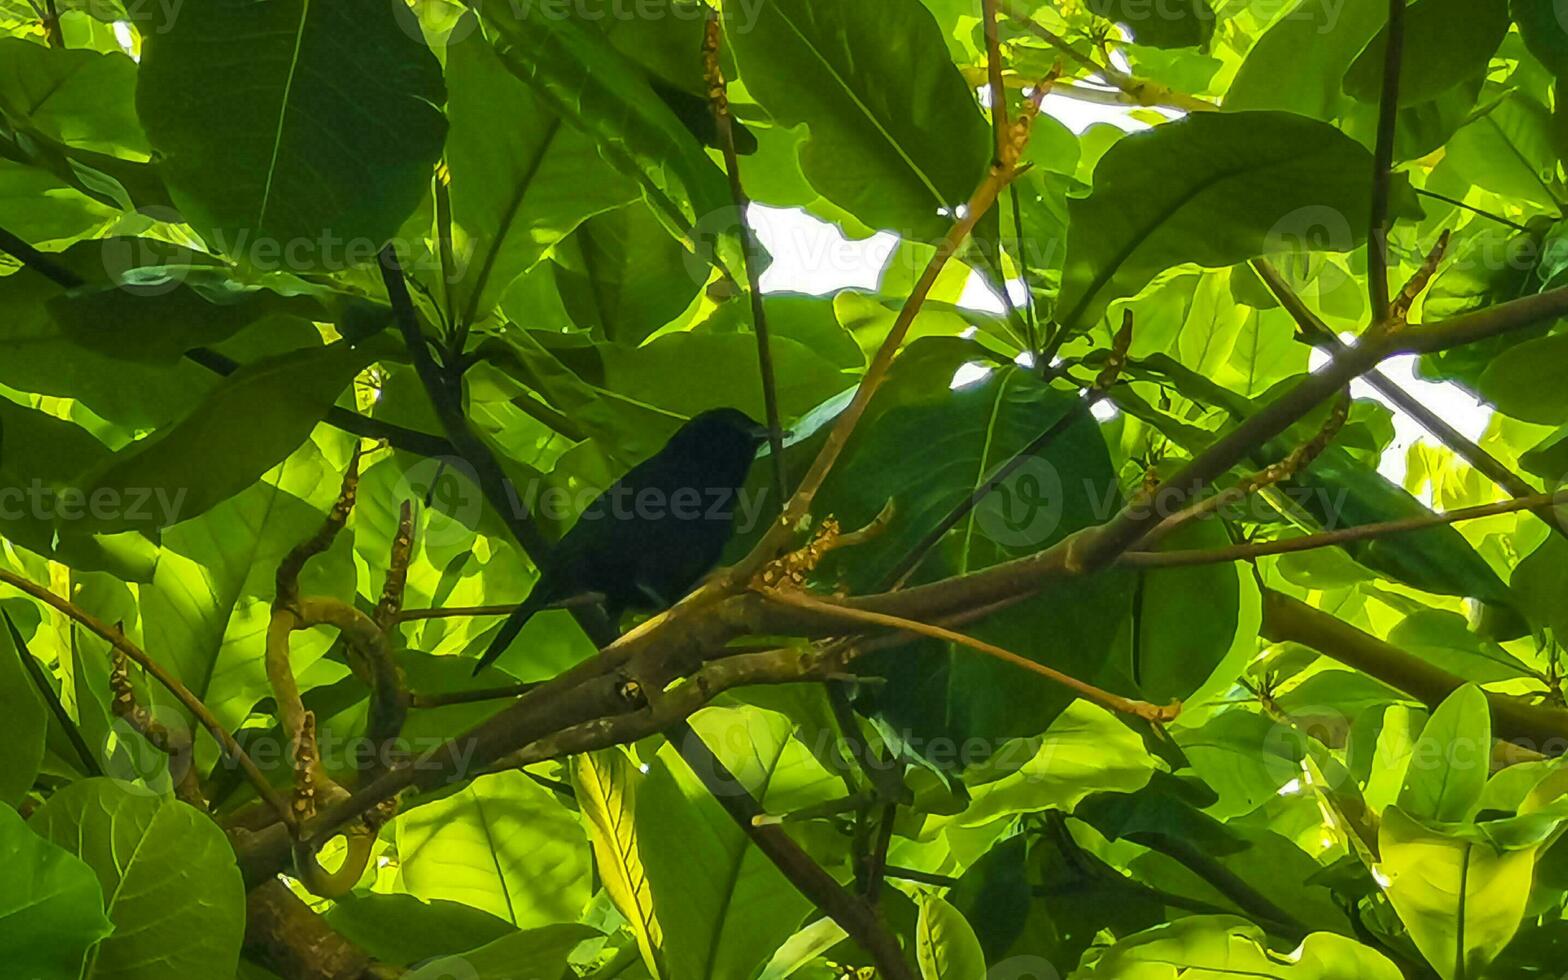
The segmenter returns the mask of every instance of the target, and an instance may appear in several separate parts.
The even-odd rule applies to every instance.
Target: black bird
[[[760,446],[767,441],[767,429],[737,409],[723,408],[703,412],[685,423],[658,453],[632,469],[591,503],[553,550],[535,587],[524,602],[510,614],[476,665],[475,674],[501,656],[534,613],[556,602],[587,593],[600,593],[612,624],[628,609],[663,610],[685,595],[718,561],[732,533],[737,497]]]

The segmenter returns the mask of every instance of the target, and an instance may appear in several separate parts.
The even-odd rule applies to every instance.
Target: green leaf
[[[60,181],[56,176],[44,170],[0,158],[0,213],[5,213],[7,230],[34,244],[71,241],[105,225],[116,214],[113,210]]]
[[[1069,812],[1085,797],[1096,792],[1131,792],[1147,784],[1155,764],[1138,735],[1100,707],[1076,700],[1056,718],[1044,735],[1006,743],[985,762],[971,767],[963,774],[971,800],[970,806],[951,820],[961,826],[985,826],[1003,816],[1054,808]]]
[[[814,188],[871,227],[888,229],[933,242],[946,231],[948,213],[966,201],[982,178],[994,149],[970,88],[949,59],[937,21],[918,0],[879,0],[862,3],[815,3],[810,0],[764,0],[749,26],[730,19],[726,30],[749,91],[782,125],[808,125],[811,137],[800,147],[800,166]]]
[[[7,812],[5,807],[17,805],[32,787],[44,757],[49,718],[42,695],[20,658],[33,656],[26,650],[18,648],[9,628],[0,627],[0,813]]]
[[[78,980],[87,949],[111,933],[113,926],[104,913],[103,893],[92,869],[68,852],[34,833],[14,810],[0,805],[0,865],[6,869],[7,888],[0,895],[0,953],[12,974],[30,980]]]
[[[577,920],[588,897],[589,853],[582,829],[572,813],[549,791],[518,770],[482,776],[457,793],[406,812],[396,821],[399,889],[423,899],[456,901],[483,910],[523,929]]]
[[[1234,569],[1224,564],[1190,568],[1155,570],[1143,573],[1135,595],[1134,616],[1138,631],[1131,674],[1146,699],[1157,704],[1186,698],[1201,686],[1230,649],[1237,630],[1240,613],[1241,589]],[[1210,548],[1230,543],[1228,534],[1218,521],[1200,521],[1161,540],[1161,549]]]
[[[1144,4],[1136,0],[1087,0],[1085,6],[1096,15],[1128,27],[1137,43],[1158,48],[1176,48],[1206,46],[1214,31],[1215,12],[1205,0],[1187,0],[1167,5]]]
[[[952,906],[973,929],[975,937],[984,954],[984,962],[999,962],[1025,927],[1031,894],[1028,872],[1028,840],[1023,834],[1015,834],[995,844],[966,870],[947,896]]]
[[[453,311],[463,322],[471,322],[495,307],[507,285],[541,259],[547,251],[591,215],[631,202],[638,192],[634,184],[606,164],[588,137],[551,110],[547,102],[507,70],[493,48],[476,35],[449,45],[447,59],[448,111],[451,127],[445,150],[450,173],[454,247],[460,258],[461,278],[450,285]],[[476,26],[470,11],[453,30],[460,33],[472,32]]]
[[[598,931],[589,926],[577,924],[556,924],[520,932],[498,939],[470,952],[438,958],[406,974],[406,980],[448,980],[453,977],[461,977],[465,980],[512,980],[519,977],[555,978],[570,972],[569,955],[580,943],[601,936]]]
[[[575,233],[554,250],[555,278],[564,307],[578,327],[594,330],[609,340],[636,346],[685,311],[699,293],[709,271],[706,266],[695,267],[688,252],[668,232],[648,206],[638,203],[584,220]]]
[[[1483,638],[1471,631],[1464,615],[1444,610],[1419,610],[1407,617],[1388,634],[1389,642],[1444,670],[1476,683],[1486,683],[1538,676],[1536,672],[1494,641]]]
[[[932,894],[921,895],[916,938],[916,953],[922,980],[983,980],[986,976],[986,960],[974,932],[962,914],[944,899]]]
[[[172,364],[192,348],[221,343],[255,322],[276,315],[311,315],[310,303],[292,303],[274,293],[260,290],[238,290],[217,303],[185,283],[174,282],[169,288],[157,287],[147,290],[114,286],[73,291],[48,302],[50,312],[66,336],[89,350],[120,360],[151,364]]]
[[[1433,713],[1417,742],[1398,801],[1400,808],[1414,819],[1439,822],[1460,822],[1471,818],[1485,788],[1491,756],[1491,721],[1489,707],[1484,693],[1475,684],[1467,684],[1448,696]]]
[[[1444,980],[1481,976],[1487,964],[1507,945],[1523,918],[1538,846],[1504,851],[1469,835],[1445,833],[1425,825],[1395,806],[1384,811],[1379,831],[1379,873],[1386,882],[1382,887],[1416,946]]]
[[[1334,9],[1313,0],[1302,0],[1277,19],[1249,50],[1223,100],[1227,111],[1272,109],[1288,111],[1326,121],[1337,119],[1346,100],[1342,90],[1343,74],[1386,21],[1386,3],[1348,3]],[[1282,65],[1293,65],[1292,71],[1280,71]]]
[[[440,108],[446,99],[440,67],[412,21],[387,4],[362,9],[298,0],[259,4],[243,0],[219,0],[194,7],[145,37],[135,103],[172,194],[190,222],[222,252],[260,267],[295,271],[340,270],[372,258],[424,196],[447,129]]]
[[[685,980],[748,980],[802,921],[810,905],[748,838],[688,769],[673,746],[665,745],[649,763],[650,772],[639,788],[636,822],[637,836],[663,934],[667,975]],[[812,758],[804,746],[790,738],[791,723],[784,716],[753,708],[728,709],[708,708],[691,718],[693,728],[737,779],[770,812],[784,812],[828,798],[842,789]]]
[[[1564,21],[1562,8],[1555,2],[1540,2],[1536,0],[1510,0],[1509,11],[1528,50],[1555,76],[1560,78],[1568,73],[1568,22]]]
[[[231,846],[220,828],[204,814],[183,803],[104,778],[79,781],[55,793],[29,821],[37,832],[83,860],[98,877],[114,932],[90,953],[81,980],[166,980],[171,976],[228,976],[236,969],[245,921],[244,889]]]
[[[573,756],[571,768],[577,803],[587,824],[600,877],[615,907],[624,917],[640,949],[645,966],[655,980],[661,976],[656,955],[663,945],[663,936],[654,911],[652,893],[635,827],[638,788],[643,778],[625,752],[618,747]]]
[[[1149,978],[1252,975],[1292,980],[1399,980],[1401,970],[1380,953],[1342,936],[1323,932],[1308,934],[1297,951],[1288,955],[1273,952],[1261,928],[1242,919],[1228,916],[1199,915],[1182,918],[1122,939],[1111,946],[1088,954],[1082,977],[1109,980],[1126,977]]]
[[[559,16],[547,4],[485,5],[479,12],[495,33],[496,50],[508,69],[528,84],[556,113],[592,138],[604,159],[639,182],[649,205],[687,250],[705,260],[738,267],[738,254],[722,237],[717,246],[698,230],[716,219],[734,213],[725,178],[678,118],[653,90],[642,70],[613,48],[605,37],[572,18]],[[466,43],[481,43],[477,36]]]
[[[302,450],[290,456],[272,474],[195,519],[178,523],[162,532],[162,548],[151,581],[139,592],[143,639],[194,694],[210,707],[223,725],[238,728],[258,701],[272,693],[258,650],[269,620],[277,565],[288,551],[317,531],[336,498],[341,477],[310,442]],[[354,575],[346,535],[326,553],[309,563],[300,577],[306,594],[333,595],[345,600],[352,599]],[[295,635],[290,650],[296,671],[302,671],[325,652],[330,639],[316,632]]]
[[[1408,5],[1404,18],[1399,87],[1399,106],[1410,106],[1433,99],[1451,87],[1482,73],[1510,27],[1508,0],[1419,0]],[[1386,50],[1386,25],[1358,56],[1344,78],[1345,91],[1361,102],[1377,102],[1380,98]]]
[[[449,901],[422,901],[410,895],[352,893],[334,901],[322,916],[332,928],[379,960],[405,966],[423,962],[434,957],[452,955],[475,949],[513,934],[516,930],[501,919],[472,907]]]
[[[853,592],[873,591],[895,565],[1005,463],[1044,432],[1065,419],[1065,425],[1041,451],[1022,464],[944,537],[920,571],[917,581],[970,572],[1045,548],[1072,532],[1108,518],[1119,502],[1119,489],[1099,427],[1077,397],[1052,388],[1029,371],[1009,365],[958,389],[922,383],[922,372],[912,370],[884,386],[818,498],[817,511],[836,515],[845,527],[865,526],[893,499],[898,517],[884,534],[852,550],[829,555],[820,572],[826,581],[845,581]],[[1034,736],[1044,730],[1073,697],[1056,682],[970,650],[932,641],[865,658],[861,669],[888,677],[875,702],[887,724],[912,744],[967,746],[965,763],[974,764],[1003,738]],[[1069,582],[976,624],[968,631],[1008,650],[1089,681],[1125,686],[1109,653],[1128,609],[1131,578],[1114,572]],[[899,361],[916,355],[912,346]]]
[[[627,397],[688,417],[716,405],[736,407],[761,420],[766,414],[761,392],[756,335],[738,333],[721,335],[680,332],[662,336],[635,348],[612,344],[602,348],[606,387]],[[854,381],[806,345],[783,337],[770,339],[780,417],[788,422],[851,387]],[[701,386],[693,385],[687,371],[699,364],[708,375]]]
[[[102,52],[78,48],[51,47],[18,37],[0,38],[0,106],[14,124],[30,127],[43,135],[69,145],[112,154],[144,156],[149,150],[135,113],[132,97],[136,84],[137,64],[122,51]]]
[[[1480,379],[1480,391],[1498,410],[1520,420],[1550,425],[1559,424],[1568,412],[1568,393],[1558,382],[1568,364],[1568,335],[1558,334],[1520,343],[1503,351],[1487,366]]]
[[[1123,139],[1106,152],[1094,170],[1094,187],[1087,197],[1069,200],[1070,226],[1057,318],[1071,329],[1084,330],[1098,320],[1111,300],[1137,293],[1159,273],[1186,261],[1214,269],[1306,243],[1313,251],[1348,251],[1364,240],[1368,202],[1364,187],[1372,162],[1367,150],[1327,124],[1281,112],[1198,113]]]
[[[1513,92],[1458,130],[1447,144],[1444,162],[1463,180],[1495,193],[1545,207],[1555,207],[1555,195],[1551,185],[1557,162],[1553,133],[1555,125],[1546,106],[1525,94]]]
[[[248,486],[301,445],[357,373],[375,357],[374,352],[340,343],[329,347],[304,349],[250,363],[223,380],[189,415],[120,450],[80,479],[85,504],[60,512],[57,526],[66,534],[156,529],[199,515]]]

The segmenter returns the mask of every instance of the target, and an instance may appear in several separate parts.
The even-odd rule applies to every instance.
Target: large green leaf
[[[1185,0],[1167,5],[1144,4],[1134,0],[1087,0],[1086,5],[1096,15],[1129,27],[1136,43],[1161,48],[1179,48],[1206,45],[1214,32],[1215,12],[1205,0]]]
[[[737,407],[758,420],[766,416],[761,390],[756,337],[749,334],[716,335],[681,332],[664,335],[634,349],[615,344],[602,348],[606,386],[615,392],[686,417],[716,406]],[[805,344],[777,336],[770,341],[780,416],[788,422],[851,387],[854,381]],[[699,364],[708,375],[698,387],[685,372]]]
[[[108,223],[115,213],[112,209],[64,183],[50,172],[0,157],[0,213],[5,213],[7,230],[33,243],[64,242],[78,238]]]
[[[990,759],[965,771],[964,778],[972,803],[963,813],[948,819],[962,826],[985,826],[1004,816],[1053,808],[1069,812],[1085,797],[1096,792],[1131,792],[1147,784],[1155,764],[1138,735],[1101,708],[1078,700],[1061,713],[1042,736],[1005,743]]]
[[[46,136],[73,146],[119,155],[144,155],[149,152],[131,101],[137,78],[137,64],[123,52],[104,52],[46,46],[18,37],[0,38],[0,107],[15,124],[27,126]]]
[[[0,627],[0,812],[19,803],[31,788],[44,757],[48,720],[47,710],[41,694],[20,658],[33,656],[27,650],[18,648],[9,628]]]
[[[1213,269],[1268,253],[1305,248],[1312,251],[1349,251],[1365,238],[1371,156],[1366,149],[1327,124],[1282,112],[1197,113],[1121,140],[1098,161],[1090,196],[1069,201],[1071,220],[1057,318],[1070,329],[1085,329],[1097,321],[1112,300],[1136,293],[1161,272],[1185,261]]]
[[[1288,955],[1273,952],[1261,928],[1244,920],[1226,916],[1199,915],[1184,918],[1119,940],[1116,944],[1090,953],[1081,977],[1108,980],[1125,977],[1156,978],[1178,977],[1262,976],[1291,980],[1399,980],[1401,970],[1379,952],[1331,932],[1308,934],[1297,951]]]
[[[1193,568],[1156,570],[1141,574],[1134,601],[1137,640],[1133,652],[1132,676],[1147,699],[1159,704],[1187,698],[1203,684],[1233,645],[1240,615],[1241,589],[1234,568],[1220,564]],[[1217,521],[1205,521],[1187,527],[1161,541],[1161,548],[1212,548],[1230,543],[1224,528]]]
[[[171,976],[229,976],[236,969],[245,921],[244,887],[228,839],[210,818],[190,806],[106,778],[77,782],[57,792],[30,820],[33,829],[84,861],[98,877],[114,932],[90,953],[81,980],[166,980]]]
[[[79,980],[85,952],[96,942],[110,934],[113,927],[104,913],[103,893],[92,869],[65,849],[58,847],[32,831],[14,810],[0,804],[0,865],[5,868],[7,887],[0,895],[0,953],[13,975],[34,980]]]
[[[402,966],[421,963],[435,957],[457,954],[483,946],[517,932],[511,925],[490,914],[456,902],[444,901],[422,901],[410,895],[352,893],[333,902],[323,915],[327,923],[346,938],[380,960]]]
[[[1470,834],[1444,832],[1421,823],[1396,806],[1384,811],[1379,831],[1379,872],[1385,882],[1383,889],[1408,931],[1413,942],[1444,980],[1480,976],[1488,963],[1505,947],[1520,925],[1529,893],[1537,846],[1505,851]]]
[[[933,894],[921,896],[916,938],[916,953],[922,980],[983,980],[987,975],[985,957],[973,930],[962,914],[944,899]]]
[[[707,276],[707,267],[694,267],[686,250],[666,230],[649,207],[637,203],[586,219],[572,236],[554,250],[555,279],[564,308],[579,327],[594,330],[612,341],[636,346],[682,313],[695,299]]]
[[[1246,56],[1226,94],[1223,104],[1227,110],[1278,109],[1328,121],[1335,118],[1346,100],[1341,90],[1344,73],[1386,20],[1387,4],[1375,2],[1346,3],[1333,10],[1315,0],[1299,0],[1255,42]],[[1292,71],[1281,71],[1282,64],[1294,66]]]
[[[941,237],[949,219],[943,215],[966,201],[982,177],[994,150],[973,95],[949,59],[937,22],[919,0],[866,0],[854,3],[817,3],[810,0],[766,0],[753,10],[754,22],[747,25],[731,15],[726,30],[749,91],[784,125],[808,125],[811,134],[800,150],[801,169],[821,194],[871,227],[889,228],[928,241]]]
[[[420,201],[440,152],[447,127],[440,108],[446,99],[439,62],[392,4],[358,6],[302,0],[217,0],[192,7],[160,29],[146,33],[136,95],[138,111],[174,198],[189,219],[218,250],[261,267],[306,271],[341,269],[370,259]]]
[[[723,175],[670,108],[655,93],[641,69],[615,50],[603,35],[543,4],[505,5],[466,0],[495,32],[495,48],[509,71],[526,82],[561,117],[585,132],[613,166],[638,180],[650,205],[687,249],[704,259],[738,267],[738,255],[727,235],[734,209]],[[717,242],[710,239],[715,226],[721,233]]]
[[[1556,334],[1518,344],[1504,351],[1487,366],[1480,379],[1480,393],[1500,411],[1520,420],[1550,425],[1559,424],[1568,414],[1568,393],[1558,381],[1568,363],[1568,335]]]
[[[656,957],[663,944],[663,936],[654,911],[652,894],[635,826],[638,788],[643,776],[623,750],[612,748],[572,757],[573,786],[594,849],[596,867],[612,902],[627,922],[641,952],[644,964],[655,980],[661,975]]]
[[[817,511],[836,515],[845,527],[863,527],[892,499],[897,517],[885,533],[852,551],[835,553],[822,567],[825,579],[845,581],[854,592],[869,591],[959,504],[1044,431],[1066,419],[1064,427],[1044,448],[1021,465],[946,535],[919,572],[922,579],[968,572],[1040,550],[1072,532],[1107,519],[1119,502],[1119,488],[1098,426],[1077,397],[1051,387],[1029,371],[1009,365],[958,389],[929,385],[919,371],[889,379],[818,498]],[[864,668],[889,678],[875,700],[886,722],[914,744],[981,746],[970,739],[998,740],[1040,734],[1073,698],[1060,684],[973,651],[932,641],[908,646],[863,660]],[[969,628],[972,633],[1021,655],[1089,681],[1127,687],[1109,653],[1129,608],[1131,577],[1114,572],[1066,582]],[[967,752],[971,764],[987,753]]]
[[[261,656],[278,563],[288,551],[317,531],[336,497],[341,477],[309,442],[303,450],[291,455],[271,475],[194,519],[167,528],[152,579],[141,591],[142,634],[146,643],[192,692],[205,702],[225,726],[237,727],[270,690]],[[305,593],[352,598],[354,575],[346,539],[307,565],[301,577]],[[316,632],[295,635],[290,647],[296,671],[303,671],[326,650],[328,638]]]
[[[516,770],[481,777],[459,792],[402,814],[396,822],[400,889],[423,899],[456,901],[485,910],[523,929],[577,920],[588,897],[589,847],[577,819],[552,793]]]
[[[576,946],[600,935],[592,926],[563,923],[522,931],[493,941],[470,952],[437,958],[406,974],[406,980],[446,980],[455,976],[468,980],[513,980],[520,977],[555,978],[570,973],[569,956]]]
[[[1553,0],[1546,2],[1539,0],[1510,0],[1509,11],[1529,51],[1554,75],[1560,78],[1568,73],[1568,23],[1564,20],[1562,7]]]
[[[466,322],[482,316],[496,305],[502,292],[516,277],[539,261],[549,249],[591,215],[630,202],[638,193],[635,185],[605,163],[588,137],[551,109],[546,101],[508,71],[492,47],[477,36],[449,45],[447,58],[448,112],[451,125],[445,155],[450,173],[454,246],[461,266],[459,279],[449,285],[453,315]],[[471,12],[454,30],[464,34],[475,27]]]
[[[1399,105],[1408,107],[1434,98],[1446,90],[1485,71],[1488,63],[1509,28],[1508,0],[1416,0],[1405,12],[1399,86]],[[1345,91],[1360,101],[1375,102],[1380,98],[1387,34],[1386,26],[1354,61],[1344,78]]]
[[[1484,693],[1475,684],[1468,684],[1451,693],[1436,709],[1420,736],[1398,802],[1401,809],[1414,819],[1455,824],[1473,817],[1485,786],[1491,753],[1491,725],[1490,710]]]
[[[1558,154],[1554,145],[1554,130],[1557,126],[1545,105],[1525,93],[1513,92],[1475,117],[1456,132],[1447,145],[1444,163],[1463,179],[1489,191],[1545,207],[1555,205],[1555,193],[1552,185]],[[1501,276],[1509,270],[1493,270]]]
[[[67,337],[87,349],[121,361],[169,365],[193,348],[219,344],[256,321],[276,315],[310,316],[313,311],[309,303],[289,301],[268,291],[237,288],[219,303],[186,284],[177,282],[147,291],[116,285],[72,291],[49,302],[49,310]]]
[[[225,379],[187,416],[124,448],[82,477],[80,485],[87,504],[60,512],[57,525],[66,534],[155,529],[197,516],[248,486],[301,445],[357,373],[375,357],[372,352],[340,343],[329,347],[304,349],[250,363]]]
[[[649,775],[639,788],[636,831],[664,940],[664,956],[668,975],[683,980],[748,980],[780,944],[793,933],[811,906],[747,837],[686,766],[673,746],[665,745],[651,761]],[[741,784],[771,812],[782,812],[830,797],[840,787],[790,735],[791,723],[784,716],[754,708],[727,709],[709,708],[692,717],[692,726]]]

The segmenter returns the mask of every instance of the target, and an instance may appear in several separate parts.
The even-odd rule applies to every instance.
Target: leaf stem
[[[1369,297],[1374,328],[1380,329],[1389,317],[1388,253],[1388,236],[1390,228],[1389,204],[1396,133],[1406,0],[1389,0],[1389,13],[1386,27],[1383,72],[1372,176],[1369,233],[1367,247]]]
[[[766,419],[773,492],[781,507],[788,493],[784,462],[783,436],[764,295],[760,287],[758,244],[749,220],[750,200],[742,184],[726,82],[719,59],[722,34],[718,13],[710,8],[706,20],[703,47],[704,67],[710,105],[714,118],[732,199],[736,209],[749,302],[758,351],[758,362]]]

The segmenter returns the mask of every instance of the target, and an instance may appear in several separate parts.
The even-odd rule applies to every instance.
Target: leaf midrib
[[[275,129],[271,155],[268,165],[256,222],[257,229],[264,229],[267,213],[270,203],[273,184],[277,171],[284,131],[290,108],[292,91],[300,67],[300,56],[306,24],[310,10],[311,0],[302,0],[300,17],[288,68]]]

